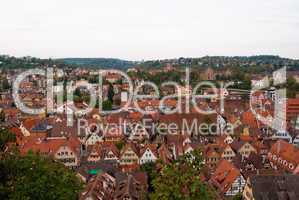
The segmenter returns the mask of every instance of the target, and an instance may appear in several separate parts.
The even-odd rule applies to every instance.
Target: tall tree
[[[5,120],[5,114],[3,110],[1,111],[0,112],[0,122],[4,122]]]
[[[203,161],[202,160],[201,153],[195,151],[194,153],[183,156],[173,163],[164,167],[161,172],[153,181],[154,192],[151,196],[151,200],[164,200],[173,199],[177,200],[181,199],[196,200],[212,200],[215,196],[213,190],[207,185],[200,180],[201,170]]]
[[[108,100],[111,102],[113,102],[114,93],[114,89],[112,84],[110,83],[109,82],[108,95]]]
[[[8,130],[4,128],[0,128],[0,152],[2,152],[4,150],[5,146],[8,142],[14,142],[16,139],[15,135]]]
[[[8,78],[4,78],[2,81],[2,90],[5,91],[10,89],[10,85],[7,79]]]
[[[103,107],[102,107],[104,111],[107,111],[112,110],[112,104],[110,100],[107,100],[102,102]]]

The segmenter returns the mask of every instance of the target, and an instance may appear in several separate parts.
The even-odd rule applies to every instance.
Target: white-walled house
[[[140,155],[139,164],[142,164],[140,165],[151,162],[156,162],[157,158],[158,159],[156,147],[155,145],[147,145],[141,150]]]
[[[240,172],[233,164],[226,160],[222,159],[219,163],[217,168],[216,169],[209,182],[220,192],[224,195],[227,196],[233,196],[237,194],[242,192],[246,183],[246,181],[243,176]]]
[[[70,148],[70,146],[64,145],[62,145],[56,152],[54,156],[55,158],[56,159],[64,164],[65,166],[70,167],[75,167],[79,165],[79,159],[75,151]]]
[[[101,142],[103,141],[103,137],[98,135],[97,133],[93,133],[89,135],[86,140],[86,144],[87,146],[91,145],[95,145],[96,143]]]
[[[246,182],[245,178],[240,174],[234,181],[229,188],[225,193],[226,196],[233,196],[237,195],[237,194],[242,192],[245,186]]]

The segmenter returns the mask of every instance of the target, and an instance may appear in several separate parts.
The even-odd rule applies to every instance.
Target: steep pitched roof
[[[145,152],[148,148],[152,153],[153,153],[155,157],[158,157],[157,146],[158,145],[152,144],[146,144],[145,146],[141,148],[140,152],[140,156],[142,156]]]
[[[243,145],[247,142],[245,142],[242,140],[236,140],[232,143],[231,144],[232,149],[236,152],[238,152],[241,147],[243,147]]]
[[[139,152],[140,153],[138,148],[136,144],[132,143],[127,143],[123,148],[120,153],[120,157],[121,156],[126,153],[126,152],[130,147],[134,153],[138,156],[139,156]]]
[[[111,152],[117,157],[119,157],[120,152],[119,151],[115,145],[113,144],[106,144],[108,145],[104,145],[102,149],[103,149],[103,156],[106,157],[106,155],[110,152]]]
[[[142,198],[142,187],[140,183],[131,175],[128,175],[125,179],[119,182],[118,182],[114,196],[114,199],[117,200],[128,199],[132,199],[141,200]]]
[[[115,178],[109,175],[108,173],[102,172],[103,173],[99,173],[93,180],[91,180],[85,188],[83,193],[81,194],[80,199],[80,200],[84,200],[90,198],[88,197],[92,197],[93,200],[112,199],[115,187],[116,181],[115,183]]]
[[[214,185],[224,193],[228,191],[236,179],[241,175],[239,170],[233,166],[230,162],[223,159],[223,160],[220,161],[217,168],[216,169],[214,174],[212,175],[211,180],[213,184]]]
[[[292,167],[297,167],[295,166],[299,165],[299,149],[294,146],[295,145],[290,144],[283,140],[278,140],[271,148],[271,149],[268,155],[269,159],[279,164],[279,163],[277,159],[280,157],[284,160],[293,165],[296,165]],[[289,166],[285,166],[282,164],[279,165],[281,166],[285,169],[292,172],[292,170],[290,170]],[[276,160],[271,156],[269,155],[276,155]]]

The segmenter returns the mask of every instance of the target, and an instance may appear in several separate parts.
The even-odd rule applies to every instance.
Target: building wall
[[[101,137],[100,138],[97,134],[93,134],[89,137],[88,138],[86,142],[86,145],[94,145],[98,142],[99,142],[103,141]]]
[[[249,143],[245,143],[239,150],[239,152],[242,156],[247,157],[249,157],[250,153],[253,152],[257,153],[256,149],[250,144]]]
[[[126,150],[121,157],[120,162],[121,165],[127,165],[138,164],[139,158],[137,154],[136,156],[136,153],[130,148]]]
[[[242,193],[245,185],[246,183],[246,182],[242,175],[240,175],[233,183],[231,187],[225,194],[227,196],[233,196],[239,193]]]
[[[99,154],[97,153],[99,152],[94,152],[90,153],[90,154],[87,159],[89,162],[96,162],[100,160],[101,158]]]
[[[59,148],[57,152],[56,152],[54,157],[61,162],[66,166],[71,167],[75,167],[79,164],[77,156],[70,148],[66,146],[63,146]]]
[[[148,163],[149,162],[155,162],[157,159],[151,151],[150,149],[146,149],[146,150],[140,159],[140,164]]]
[[[248,179],[247,182],[245,186],[243,191],[242,196],[244,200],[254,200],[253,194],[250,181]]]
[[[111,151],[109,151],[106,155],[104,159],[105,160],[113,160],[118,161],[118,159],[115,154]]]
[[[236,155],[233,150],[229,147],[226,147],[226,148],[222,154],[222,158],[226,160],[231,162]]]

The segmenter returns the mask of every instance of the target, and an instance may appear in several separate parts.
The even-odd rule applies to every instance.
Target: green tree
[[[113,86],[110,82],[109,84],[108,93],[108,100],[111,102],[113,102],[114,92]]]
[[[15,134],[12,133],[8,130],[4,128],[0,128],[0,152],[2,152],[4,150],[5,146],[8,142],[13,142],[17,139],[16,138]]]
[[[289,77],[287,80],[286,86],[287,88],[287,97],[290,98],[294,98],[296,97],[296,93],[299,92],[299,83],[297,83],[295,79],[293,77]]]
[[[214,192],[207,184],[203,183],[200,179],[202,165],[203,161],[200,152],[195,151],[180,158],[172,164],[164,166],[161,172],[153,181],[154,192],[150,196],[152,200],[166,200],[170,199],[179,200],[183,199],[190,200],[211,200],[215,198]]]
[[[120,141],[115,144],[115,145],[119,151],[121,151],[125,144],[123,141]]]
[[[0,199],[16,200],[19,199],[37,200],[41,199],[46,200],[59,199],[63,200],[74,199],[78,199],[78,195],[82,187],[81,183],[74,173],[62,164],[54,161],[49,158],[38,155],[36,154],[30,153],[25,156],[20,156],[17,154],[5,154],[0,161]]]
[[[243,194],[239,193],[233,197],[232,200],[242,200],[242,195]]]
[[[74,91],[74,95],[77,96],[81,96],[81,93],[79,89],[77,89]]]
[[[107,101],[103,101],[103,110],[108,111],[108,110],[112,110],[112,102],[109,100],[105,100]]]
[[[2,87],[5,92],[7,90],[10,89],[10,85],[7,79],[5,78],[2,82]]]
[[[0,112],[0,122],[4,122],[5,120],[5,114],[3,110]]]
[[[146,173],[148,176],[148,180],[149,190],[150,192],[154,191],[153,182],[158,175],[156,165],[156,163],[150,162],[148,163],[144,163],[146,164],[141,165],[140,169],[142,172],[146,172]]]

